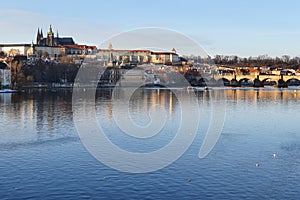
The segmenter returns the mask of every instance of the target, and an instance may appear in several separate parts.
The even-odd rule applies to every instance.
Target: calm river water
[[[72,108],[72,90],[62,90],[54,92],[39,92],[12,94],[0,94],[0,199],[7,199],[299,199],[300,192],[300,90],[278,89],[245,89],[241,88],[211,91],[202,91],[196,92],[201,112],[201,118],[196,137],[189,149],[175,162],[168,166],[155,172],[136,174],[122,172],[112,169],[95,159],[85,148],[81,142],[74,126]],[[154,88],[152,89],[141,89],[135,92],[129,109],[133,120],[142,125],[149,122],[147,111],[150,105],[160,105],[164,107],[166,116],[166,122],[161,134],[148,139],[131,139],[128,135],[124,135],[117,126],[112,116],[111,90],[105,89],[97,92],[96,103],[97,118],[103,129],[112,141],[121,148],[135,152],[149,152],[163,147],[173,138],[181,118],[179,102],[170,90]],[[197,156],[210,120],[211,112],[210,93],[226,92],[226,99],[222,99],[226,105],[226,117],[222,133],[216,145],[209,155],[202,159]]]

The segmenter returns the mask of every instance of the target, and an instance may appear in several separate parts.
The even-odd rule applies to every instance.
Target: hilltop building
[[[180,62],[180,59],[174,48],[170,51],[172,52],[151,52],[152,62],[152,63],[159,64],[172,64]]]
[[[60,56],[73,56],[84,57],[88,55],[92,55],[96,54],[97,50],[96,46],[80,45],[76,44],[72,37],[60,37],[57,30],[56,36],[54,33],[51,24],[46,36],[44,37],[42,29],[38,28],[36,39],[36,43],[26,44],[0,44],[0,51],[3,51],[6,55],[11,56],[21,55],[26,56],[29,58],[40,58],[59,59]]]
[[[73,45],[75,45],[75,43],[72,37],[59,37],[59,34],[57,30],[56,38],[51,26],[50,24],[49,30],[46,37],[43,36],[43,31],[38,28],[38,30],[36,40],[36,45],[43,46],[52,46],[50,47],[56,46]]]
[[[59,33],[54,33],[51,24],[46,35],[45,36],[42,29],[38,27],[36,38],[36,42],[32,42],[31,44],[0,44],[0,51],[2,51],[8,56],[13,57],[19,55],[27,56],[28,59],[45,59],[58,60],[61,56],[77,57],[81,58],[85,57],[96,58],[104,62],[109,66],[124,66],[142,64],[148,63],[161,65],[182,65],[182,59],[176,52],[174,48],[170,51],[164,51],[158,52],[145,49],[132,49],[118,50],[113,48],[112,44],[109,44],[108,49],[102,49],[98,50],[96,46],[92,46],[86,45],[76,44],[72,37],[60,37]]]
[[[129,65],[144,64],[149,63],[156,64],[175,65],[179,65],[181,64],[181,60],[176,51],[174,48],[171,51],[157,52],[149,50],[137,49],[139,50],[121,50],[113,49],[112,43],[111,45],[110,43],[107,49],[102,49],[98,50],[97,57],[100,60],[105,62],[110,66],[120,66]]]

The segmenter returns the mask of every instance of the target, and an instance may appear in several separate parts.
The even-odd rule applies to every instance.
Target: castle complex
[[[41,31],[38,27],[38,30],[36,40],[36,45],[45,46],[58,46],[71,45],[75,45],[75,43],[72,37],[64,37],[60,38],[57,30],[56,38],[51,26],[50,24],[49,30],[47,33],[47,35],[44,39],[42,28]]]
[[[60,37],[57,30],[56,36],[54,33],[51,24],[46,36],[44,37],[42,29],[38,28],[36,39],[36,43],[26,44],[0,44],[0,52],[3,51],[6,55],[11,56],[21,55],[26,56],[29,58],[40,58],[57,59],[62,56],[83,56],[95,54],[97,50],[96,46],[80,45],[75,43],[72,37]]]
[[[99,49],[95,46],[84,45],[80,44],[76,44],[72,37],[60,37],[58,32],[54,33],[51,24],[45,36],[41,28],[38,28],[36,38],[36,42],[32,42],[31,44],[0,44],[0,52],[2,52],[9,57],[13,57],[18,55],[27,56],[27,59],[31,59],[33,60],[37,59],[58,60],[63,56],[82,58],[87,57],[94,58],[103,61],[109,65],[107,66],[113,66],[134,65],[148,63],[158,64],[177,65],[181,65],[183,60],[179,57],[174,48],[171,51],[157,52],[146,49],[145,50],[127,49],[122,50],[118,49],[113,49],[112,44],[109,45],[108,49]]]

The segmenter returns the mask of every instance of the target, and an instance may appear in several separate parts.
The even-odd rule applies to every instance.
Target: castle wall
[[[62,47],[58,47],[42,46],[35,46],[35,51],[38,56],[39,53],[43,53],[42,54],[46,52],[48,53],[50,58],[56,58],[60,55],[64,55],[64,49],[60,48]]]

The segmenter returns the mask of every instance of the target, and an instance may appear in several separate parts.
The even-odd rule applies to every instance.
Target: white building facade
[[[9,65],[5,62],[0,62],[0,77],[1,87],[9,87],[11,84],[11,71]]]

